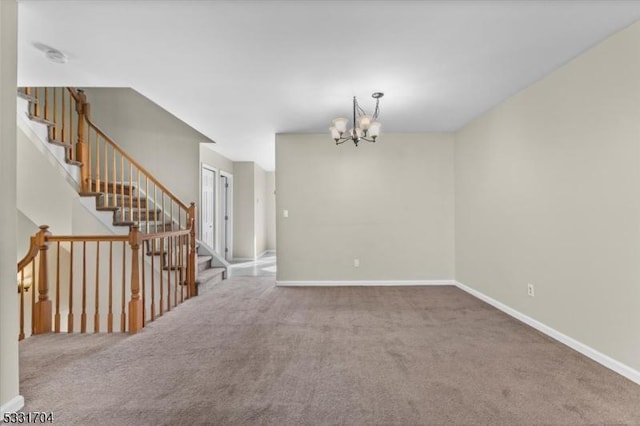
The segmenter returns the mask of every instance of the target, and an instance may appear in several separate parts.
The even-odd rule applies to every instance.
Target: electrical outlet
[[[527,292],[528,296],[533,297],[535,296],[535,289],[533,284],[527,284]]]
[[[360,262],[359,259],[354,259],[353,263],[354,265],[354,267],[358,267],[360,266]]]

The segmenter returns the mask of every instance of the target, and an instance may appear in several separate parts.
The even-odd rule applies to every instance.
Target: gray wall
[[[267,250],[267,216],[266,212],[267,202],[266,198],[267,180],[267,174],[261,167],[254,163],[254,181],[255,203],[255,223],[254,228],[256,245],[255,250],[255,255],[259,256]]]
[[[350,142],[337,147],[327,134],[276,134],[276,196],[278,258],[277,277],[279,281],[368,280],[452,280],[454,276],[453,217],[454,213],[453,166],[454,139],[452,134],[384,134],[376,144],[363,144],[357,148]],[[353,263],[356,258],[361,262],[357,269]],[[283,210],[288,210],[289,218],[283,218]]]
[[[0,213],[0,285],[0,406],[14,410],[22,407],[14,405],[10,407],[5,404],[20,404],[19,396],[18,323],[18,307],[16,296],[16,165],[17,150],[16,143],[17,34],[17,4],[14,0],[0,1],[0,83],[0,148],[0,197],[3,201]]]
[[[200,156],[200,143],[210,140],[144,96],[129,88],[88,88],[86,92],[88,101],[91,105],[91,115],[95,124],[99,127],[135,159],[151,172],[156,178],[173,192],[185,203],[196,202],[200,199],[199,186],[200,172],[198,167]]]
[[[266,185],[264,199],[265,197],[266,219],[266,246],[267,250],[276,250],[276,197],[275,176],[275,172],[266,172]]]
[[[456,274],[457,280],[531,317],[636,369],[640,369],[640,261],[640,88],[640,25],[636,24],[606,40],[541,81],[501,104],[460,131],[456,142]],[[527,283],[535,285],[535,297],[527,297]]]
[[[234,162],[233,195],[233,200],[234,206],[233,213],[234,217],[233,228],[233,257],[241,259],[255,258],[255,192],[254,188],[255,184],[255,168],[253,162]]]

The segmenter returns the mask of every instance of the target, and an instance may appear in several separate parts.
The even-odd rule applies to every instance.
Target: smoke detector
[[[43,52],[48,59],[52,62],[56,63],[63,64],[68,62],[68,57],[63,53],[59,50],[46,45],[41,43],[34,43],[33,46],[37,49]]]

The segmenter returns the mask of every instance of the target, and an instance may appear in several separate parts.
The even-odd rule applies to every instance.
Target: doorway
[[[221,226],[219,235],[220,251],[226,261],[230,261],[232,258],[232,238],[233,196],[233,176],[224,172],[220,172],[220,186],[219,190],[220,198],[219,209],[221,220]]]
[[[215,220],[216,204],[215,200],[216,180],[216,171],[203,164],[201,171],[201,228],[201,238],[204,244],[213,249],[215,249]]]

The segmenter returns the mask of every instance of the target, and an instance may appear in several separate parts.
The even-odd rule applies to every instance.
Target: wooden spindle
[[[189,297],[197,296],[197,290],[195,282],[197,277],[197,272],[196,261],[197,257],[196,246],[196,238],[197,232],[196,228],[197,224],[197,210],[196,205],[193,201],[189,207],[187,221],[187,226],[190,226],[189,245],[188,272],[187,277],[188,281]]]
[[[36,315],[35,302],[36,304],[35,294],[37,290],[37,286],[36,267],[35,269],[36,264],[35,259],[31,263],[31,278],[32,282],[31,287],[31,334],[34,335],[36,330],[35,326],[36,324]]]
[[[167,237],[167,266],[167,311],[171,311],[171,276],[172,252],[171,237]]]
[[[47,238],[50,234],[47,225],[42,225],[37,235],[37,243],[39,247],[38,296],[38,302],[34,304],[35,320],[35,334],[41,334],[51,332],[52,310],[51,301],[48,294],[48,272],[47,257],[48,243]],[[35,279],[35,275],[32,277]]]
[[[133,165],[130,161],[129,176],[129,182],[128,186],[129,198],[129,219],[132,223],[133,221],[133,186],[132,188],[133,182]]]
[[[113,185],[112,186],[112,201],[111,206],[115,207],[116,205],[117,207],[116,192],[117,170],[117,156],[116,158],[117,152],[114,146],[112,149],[112,156],[113,154],[112,163],[112,170],[113,168],[112,181]]]
[[[141,195],[140,191],[141,187],[141,181],[140,170],[138,167],[137,172],[137,184],[136,188],[137,204],[137,222],[139,227],[142,220],[141,207]]]
[[[66,127],[65,114],[66,110],[65,105],[65,100],[67,91],[64,89],[62,89],[61,104],[61,141],[63,142],[67,141],[68,135],[66,131],[65,132]],[[73,145],[69,140],[69,144],[73,147]],[[72,159],[77,159],[77,157],[72,157]]]
[[[151,266],[150,270],[151,272],[151,298],[150,309],[151,321],[155,321],[155,267],[156,245],[156,239],[152,239],[150,245],[151,243]]]
[[[177,267],[179,271],[180,295],[180,302],[182,303],[184,300],[184,288],[185,288],[183,279],[184,279],[182,267],[182,257],[183,253],[182,240],[182,236],[177,236],[178,246],[178,262]]]
[[[34,96],[36,100],[34,108],[34,114],[36,117],[40,117],[41,105],[40,107],[41,100],[39,96],[39,88],[35,87],[37,88],[34,88]]]
[[[125,310],[126,302],[125,303],[126,288],[126,242],[122,242],[122,271],[121,294],[121,316],[120,320],[121,330],[122,333],[126,332],[126,314]]]
[[[53,139],[58,141],[57,137],[59,124],[58,120],[57,111],[57,98],[58,88],[54,87],[53,90],[53,112],[54,122],[56,123],[56,127],[55,125],[52,130],[53,134]]]
[[[99,192],[101,188],[101,174],[100,147],[99,143],[100,137],[96,132],[95,141],[95,150],[96,154],[95,163],[96,164],[95,169],[95,175],[93,179],[95,187],[95,192]],[[91,154],[91,140],[90,136],[91,132],[89,132],[89,151]]]
[[[23,340],[25,338],[24,325],[25,320],[24,307],[25,302],[24,297],[24,267],[20,272],[21,274],[19,292],[20,290],[20,297],[19,316],[20,314],[19,321],[19,340]]]
[[[174,281],[174,308],[178,303],[178,297],[179,279],[177,261],[176,255],[178,254],[177,237],[172,237],[173,253],[173,257],[172,261],[173,265]]]
[[[108,188],[109,175],[108,164],[108,145],[105,140],[104,145],[104,192],[104,196],[108,198],[109,191]]]
[[[146,232],[149,233],[149,224],[150,220],[149,211],[149,177],[145,175],[145,206],[146,224],[145,229],[146,227]],[[154,214],[154,218],[154,219],[158,219],[155,216]]]
[[[121,152],[120,157],[120,185],[119,183],[120,191],[120,203],[118,203],[120,207],[120,211],[121,221],[125,220],[124,214],[125,212],[126,202],[124,196],[124,157]]]
[[[50,88],[46,87],[44,89],[44,119],[47,120],[49,119],[49,89]]]
[[[129,237],[129,242],[132,252],[131,259],[132,263],[131,268],[131,299],[129,303],[129,334],[136,334],[143,326],[143,308],[142,306],[143,302],[140,296],[140,276],[139,269],[140,255],[139,251],[141,239],[137,225],[132,225]]]
[[[81,323],[81,328],[80,333],[86,333],[86,300],[87,293],[86,270],[86,241],[83,241],[82,266],[82,300]]]
[[[100,290],[99,281],[100,249],[100,241],[96,241],[96,255],[95,278],[95,299],[94,322],[94,333],[98,333],[100,329],[99,302],[99,298]]]
[[[164,278],[164,270],[165,256],[164,241],[164,237],[159,240],[160,245],[159,249],[160,257],[160,263],[159,267],[160,271],[160,283],[159,292],[160,296],[159,303],[159,316],[162,316],[164,312],[164,294],[163,290]]]
[[[144,259],[144,249],[141,249],[140,252],[141,277],[141,284],[142,302],[143,300],[142,307],[142,327],[144,327],[146,323],[146,282],[145,271],[146,271]],[[140,244],[143,245],[143,242]]]
[[[109,262],[108,285],[109,288],[108,293],[108,303],[107,326],[107,332],[112,334],[113,330],[113,241],[109,241]]]
[[[74,329],[74,324],[73,301],[73,292],[74,294],[73,285],[73,274],[74,252],[74,243],[72,240],[70,243],[70,251],[69,274],[69,312],[67,321],[68,323],[67,329],[68,333],[72,333]]]
[[[61,249],[59,240],[56,246],[56,285],[55,296],[56,300],[54,322],[54,333],[60,333],[60,322],[61,318],[60,313],[60,249]]]

